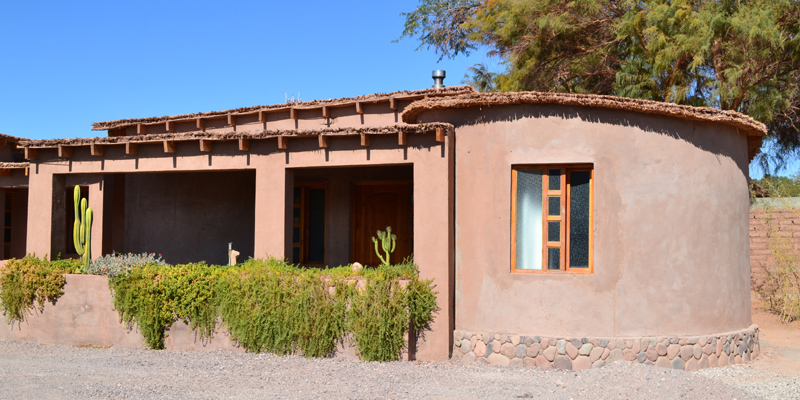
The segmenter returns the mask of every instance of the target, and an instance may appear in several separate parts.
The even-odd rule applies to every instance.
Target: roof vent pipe
[[[443,81],[446,76],[446,71],[444,70],[433,70],[432,73],[432,78],[434,79],[434,83],[433,88],[437,88],[438,89],[446,87],[443,83]]]

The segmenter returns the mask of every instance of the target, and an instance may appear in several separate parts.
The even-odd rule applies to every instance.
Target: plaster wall
[[[591,336],[622,337],[670,335],[698,335],[747,329],[750,324],[747,163],[747,137],[726,126],[637,113],[564,106],[514,105],[479,109],[430,111],[422,115],[419,122],[444,121],[456,124],[456,188],[455,279],[456,329],[477,332],[493,332],[571,337]],[[594,167],[594,274],[585,275],[554,273],[531,274],[511,273],[511,171],[513,165],[591,163]]]

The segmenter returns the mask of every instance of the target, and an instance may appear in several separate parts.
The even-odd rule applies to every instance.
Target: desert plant
[[[378,229],[377,234],[378,238],[372,237],[375,247],[375,251],[382,263],[381,265],[386,266],[390,265],[390,255],[394,252],[396,243],[396,235],[391,234],[391,228],[389,225],[384,233]],[[386,257],[384,258],[378,248],[378,242],[380,241],[382,250],[386,253]]]
[[[160,253],[157,257],[154,253],[147,253],[135,254],[129,253],[125,254],[113,253],[108,255],[102,256],[92,261],[88,268],[85,272],[89,274],[102,275],[113,277],[129,273],[133,268],[142,267],[146,265],[157,265],[166,266],[169,264],[162,260]]]
[[[63,274],[74,268],[74,262],[63,260],[59,262],[50,262],[45,259],[40,259],[33,255],[28,255],[21,259],[10,259],[0,273],[0,308],[6,317],[6,322],[12,325],[24,321],[28,315],[36,310],[43,312],[46,301],[54,304],[63,293],[63,287],[66,281]]]
[[[87,200],[80,197],[80,187],[76,185],[73,192],[74,206],[74,212],[75,220],[73,230],[73,240],[76,251],[83,258],[83,271],[88,270],[91,260],[91,228],[93,216],[92,208],[88,208]]]

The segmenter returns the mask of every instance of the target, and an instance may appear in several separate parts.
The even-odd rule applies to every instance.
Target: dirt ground
[[[752,303],[752,321],[760,327],[759,337],[761,346],[761,352],[757,359],[750,363],[755,369],[780,373],[788,378],[800,375],[800,321],[794,321],[790,323],[782,323],[777,315],[768,312],[763,309],[762,304],[757,295],[753,291],[751,295]]]

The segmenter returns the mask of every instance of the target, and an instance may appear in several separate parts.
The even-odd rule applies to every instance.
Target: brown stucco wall
[[[240,251],[240,261],[253,256],[253,244],[255,188],[255,172],[251,171],[238,171],[126,174],[125,181],[124,222],[124,248],[117,251],[139,253],[146,252],[162,254],[165,260],[172,264],[195,262],[204,260],[210,264],[228,264],[227,247],[229,242],[233,242],[233,249]]]
[[[442,121],[456,124],[456,145],[455,328],[464,331],[568,337],[633,337],[667,335],[697,335],[742,330],[750,325],[747,164],[747,137],[724,125],[635,113],[565,106],[510,105],[423,113],[418,122]],[[511,204],[511,167],[518,164],[557,164],[561,163],[592,163],[594,167],[594,273],[590,275],[554,274],[519,274],[510,272]]]

